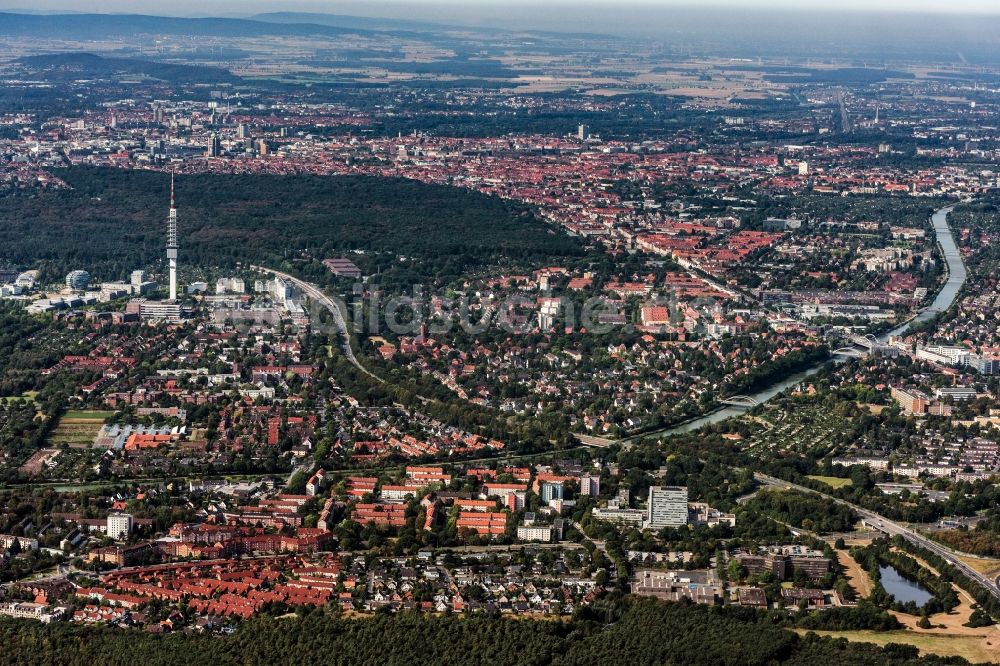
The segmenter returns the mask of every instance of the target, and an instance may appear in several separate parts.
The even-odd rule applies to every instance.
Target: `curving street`
[[[328,296],[316,286],[283,272],[271,268],[251,265],[252,270],[270,273],[290,282],[311,299],[324,307],[331,313],[333,324],[336,329],[341,340],[341,350],[347,360],[359,370],[380,383],[386,383],[383,379],[373,374],[358,361],[351,346],[351,336],[346,323],[346,316],[340,305]]]

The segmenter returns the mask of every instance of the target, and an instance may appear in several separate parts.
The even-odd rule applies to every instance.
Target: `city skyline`
[[[40,0],[32,12],[0,15],[0,663],[296,666],[305,663],[539,666],[856,664],[879,666],[1000,663],[1000,18],[984,3],[882,3],[684,2],[363,2],[183,0],[150,10],[182,15],[47,12],[56,5],[94,12],[137,11],[124,0]]]

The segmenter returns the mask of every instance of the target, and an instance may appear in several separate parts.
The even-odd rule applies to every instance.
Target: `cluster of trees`
[[[846,532],[852,530],[857,520],[856,514],[848,507],[837,503],[830,499],[806,493],[794,491],[762,490],[746,505],[749,510],[768,515],[782,522],[811,531],[822,533]]]
[[[51,423],[38,417],[38,409],[31,400],[16,400],[14,401],[0,401],[0,447],[16,461],[26,457],[42,446],[49,431]],[[13,470],[5,469],[4,476]]]
[[[0,302],[0,396],[13,396],[38,387],[38,370],[55,363],[67,349],[65,341],[48,340],[58,334],[54,331],[44,337],[40,335],[50,326],[45,320],[28,315],[20,306]]]
[[[584,253],[581,241],[553,231],[524,207],[462,189],[391,178],[362,177],[186,175],[176,178],[182,262],[194,265],[231,266],[238,262],[270,263],[298,269],[284,260],[299,257],[312,258],[315,273],[330,275],[317,261],[353,250],[384,254],[384,264],[362,267],[373,273],[401,266],[416,277],[457,276],[475,266],[520,261],[539,263]],[[84,267],[98,279],[122,279],[135,267],[154,266],[162,262],[169,178],[161,173],[78,167],[54,171],[74,189],[70,191],[19,192],[0,197],[0,214],[7,222],[0,231],[0,259],[18,266],[43,268],[45,278],[61,280],[68,270]]]
[[[223,638],[177,634],[162,636],[114,628],[58,623],[50,624],[6,619],[0,620],[0,642],[10,663],[56,663],[73,665],[143,663],[153,666],[196,663],[229,664],[263,663],[279,665],[316,662],[330,664],[380,663],[389,665],[452,664],[606,664],[639,663],[760,666],[776,663],[845,663],[875,665],[963,664],[964,659],[919,658],[916,648],[890,644],[884,648],[810,635],[801,637],[774,624],[764,612],[737,608],[718,608],[623,598],[613,595],[599,604],[583,608],[571,622],[558,622],[493,618],[380,613],[370,619],[344,619],[328,609],[299,610],[297,618],[256,617],[243,624],[235,634]]]
[[[1000,557],[1000,534],[995,526],[996,517],[979,522],[975,529],[940,530],[933,533],[935,539],[956,550],[977,555],[989,557]],[[983,525],[991,520],[993,521],[993,525]]]
[[[903,629],[903,625],[892,615],[886,612],[869,600],[862,600],[854,607],[841,606],[825,609],[804,614],[794,619],[795,626],[812,630],[843,631],[865,630],[878,631],[889,631]]]
[[[944,203],[945,199],[922,198],[916,199],[885,195],[846,198],[812,194],[804,194],[790,197],[772,197],[761,199],[757,209],[747,214],[743,222],[753,228],[763,228],[764,220],[771,217],[785,218],[796,216],[802,219],[822,221],[831,220],[848,223],[879,221],[881,225],[880,231],[872,232],[880,235],[885,243],[891,239],[889,226],[905,226],[917,228],[929,228],[931,214]],[[794,233],[807,234],[815,233],[810,229],[805,227],[800,231]]]
[[[825,346],[818,346],[807,350],[795,351],[776,357],[772,357],[770,362],[762,363],[744,373],[733,376],[727,379],[722,388],[722,393],[730,395],[748,394],[769,386],[781,379],[805,370],[810,367],[829,358],[829,349]]]
[[[100,78],[108,77],[117,79],[123,75],[156,79],[172,83],[237,83],[242,80],[223,68],[157,62],[148,60],[124,58],[106,57],[84,53],[50,54],[24,57],[18,60],[19,64],[34,75],[51,81],[70,82],[78,79],[95,77]]]

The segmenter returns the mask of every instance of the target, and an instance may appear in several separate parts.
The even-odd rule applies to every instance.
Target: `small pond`
[[[895,598],[897,602],[904,603],[912,601],[919,607],[923,606],[934,596],[922,586],[903,577],[892,566],[882,565],[879,568],[881,579],[881,583],[885,590]]]

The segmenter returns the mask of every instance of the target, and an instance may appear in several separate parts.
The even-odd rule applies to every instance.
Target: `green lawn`
[[[19,396],[12,396],[4,397],[0,398],[0,402],[7,403],[22,400],[34,400],[37,396],[37,391],[29,391]]]
[[[821,482],[835,489],[845,487],[851,485],[852,481],[848,479],[836,477],[815,475],[808,475],[807,478]]]
[[[63,418],[68,419],[103,421],[113,416],[115,412],[109,411],[86,410],[84,411],[67,411],[63,417]]]

